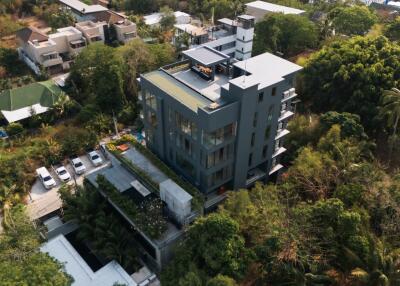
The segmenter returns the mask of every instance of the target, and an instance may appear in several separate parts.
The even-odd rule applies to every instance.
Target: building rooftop
[[[15,122],[32,116],[32,109],[38,114],[45,112],[56,103],[61,93],[60,88],[51,81],[46,81],[44,82],[40,82],[34,83],[18,88],[6,90],[0,93],[0,110],[8,122]]]
[[[198,36],[205,35],[208,33],[207,30],[202,27],[198,27],[194,25],[190,24],[175,24],[174,27],[187,33],[193,36]]]
[[[69,36],[76,35],[76,34],[80,35],[82,34],[79,30],[74,27],[70,26],[66,27],[65,27],[57,29],[57,32],[49,35],[49,37],[50,39],[55,38],[62,36]]]
[[[143,17],[146,25],[154,25],[159,23],[162,18],[162,13],[157,12],[159,13],[155,13],[147,15],[146,15]],[[175,11],[174,14],[175,18],[184,16],[189,17],[190,17],[190,15],[186,13],[179,11]]]
[[[48,254],[65,265],[66,272],[73,277],[74,281],[72,285],[75,286],[112,286],[117,283],[129,286],[136,286],[136,283],[116,261],[112,261],[95,272],[90,267],[71,244],[63,235],[59,235],[45,243],[40,247],[41,251]]]
[[[301,14],[305,12],[306,11],[290,7],[280,5],[267,2],[263,1],[256,1],[245,4],[248,8],[249,7],[260,9],[269,12],[279,13],[288,14]]]
[[[189,108],[193,111],[197,113],[198,108],[203,108],[207,106],[213,102],[191,88],[184,84],[165,72],[160,70],[157,71],[151,72],[144,75],[144,78],[148,80],[181,103]]]
[[[208,67],[214,65],[224,62],[225,62],[230,59],[230,57],[213,49],[206,46],[201,46],[199,47],[184,51],[183,54],[188,58],[196,62]]]
[[[26,27],[21,29],[16,32],[16,36],[25,42],[37,40],[39,42],[47,41],[48,40],[48,36],[36,28],[34,27]]]
[[[271,85],[281,81],[288,75],[301,70],[302,67],[289,61],[274,55],[270,53],[265,53],[246,60],[235,63],[234,66],[246,71],[249,75],[245,76],[241,76],[234,79],[230,80],[230,83],[246,88],[247,87],[258,84],[260,89]]]
[[[59,0],[60,2],[69,7],[84,14],[99,12],[108,10],[107,8],[100,5],[88,5],[78,0]]]

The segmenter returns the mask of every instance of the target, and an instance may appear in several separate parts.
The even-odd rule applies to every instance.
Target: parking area
[[[37,219],[60,208],[62,204],[58,194],[58,190],[62,184],[62,183],[55,172],[52,168],[47,168],[51,175],[58,184],[50,190],[46,190],[41,181],[38,178],[31,189],[30,195],[30,199],[27,206],[29,215],[32,219]],[[103,160],[103,164],[99,166],[95,167],[89,159],[87,155],[83,155],[79,157],[86,168],[86,172],[81,175],[76,175],[73,168],[70,163],[64,165],[67,170],[71,176],[71,180],[66,184],[73,184],[76,182],[77,185],[82,185],[85,176],[103,167],[109,163],[100,152],[98,152]]]

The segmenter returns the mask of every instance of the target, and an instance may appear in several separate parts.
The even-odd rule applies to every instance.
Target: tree
[[[227,276],[222,275],[218,275],[208,281],[207,286],[235,286],[237,285],[235,281],[231,278]]]
[[[399,123],[400,117],[400,90],[396,88],[392,88],[391,90],[386,90],[383,95],[382,100],[382,106],[381,113],[382,115],[387,117],[388,123],[393,128],[392,135],[394,137],[397,133],[397,128]]]
[[[176,20],[172,9],[171,9],[167,6],[160,8],[160,12],[162,15],[161,19],[159,25],[160,23],[161,28],[165,31],[169,30],[173,28]]]
[[[377,17],[374,13],[369,10],[367,6],[353,5],[355,6],[342,7],[338,7],[332,10],[329,14],[329,18],[331,18],[333,26],[337,32],[342,34],[349,35],[364,35],[377,21]]]
[[[377,117],[383,91],[391,88],[396,85],[399,79],[398,71],[400,67],[400,47],[389,41],[384,37],[371,38],[365,37],[358,37],[343,41],[335,41],[312,56],[305,67],[302,79],[303,86],[302,99],[310,104],[311,109],[319,113],[334,110],[338,112],[347,112],[359,115],[366,132],[370,134],[381,126],[381,119]]]
[[[392,133],[391,138],[389,138],[390,147],[389,152],[389,163],[390,161],[393,150],[397,137],[397,130],[400,118],[400,90],[396,88],[392,88],[391,90],[387,90],[383,93],[382,102],[381,114],[385,117],[387,117],[387,122],[393,129]]]
[[[2,285],[43,285],[66,286],[71,285],[73,280],[65,271],[61,263],[52,258],[47,254],[40,252],[39,248],[40,244],[39,234],[27,217],[25,213],[25,208],[21,205],[17,205],[11,209],[10,214],[12,223],[6,226],[4,232],[0,234],[0,280]]]
[[[391,22],[387,25],[386,26],[384,31],[384,35],[393,41],[399,41],[400,39],[400,17],[398,17],[393,21]]]
[[[108,114],[116,113],[120,111],[123,105],[124,96],[123,87],[123,64],[120,57],[117,56],[113,48],[104,45],[99,43],[96,43],[89,46],[78,55],[72,67],[68,81],[76,90],[74,97],[78,102],[85,103],[93,103],[98,105],[102,111]]]
[[[241,278],[246,271],[249,261],[249,251],[245,249],[244,240],[239,231],[239,227],[238,223],[228,216],[223,214],[214,213],[205,217],[199,218],[188,231],[187,238],[176,257],[167,269],[162,276],[162,285],[178,285],[179,278],[184,276],[189,272],[202,273],[206,277],[213,277],[219,274],[227,275],[231,277]],[[193,277],[190,277],[191,280],[198,280]]]
[[[347,112],[339,113],[334,111],[330,111],[320,116],[320,123],[323,133],[327,132],[333,125],[339,125],[341,129],[341,135],[343,138],[348,137],[354,137],[360,139],[365,139],[366,137],[363,126],[361,124],[359,115],[348,113]]]
[[[254,41],[254,54],[259,54],[268,51],[275,53],[280,52],[284,54],[287,57],[300,53],[306,49],[316,47],[318,35],[315,24],[305,17],[297,15],[291,15],[277,14],[273,13],[273,14],[268,15],[261,21],[256,24],[255,31],[256,35]]]

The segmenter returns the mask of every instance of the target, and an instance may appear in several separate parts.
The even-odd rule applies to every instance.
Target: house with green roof
[[[59,99],[62,92],[60,88],[50,80],[51,81],[38,82],[17,88],[5,90],[0,93],[0,111],[8,123],[19,121],[30,117],[34,114],[39,114],[47,112]]]

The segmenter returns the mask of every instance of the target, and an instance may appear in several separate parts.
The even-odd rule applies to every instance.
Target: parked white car
[[[80,175],[84,173],[86,171],[86,167],[85,166],[79,157],[78,157],[71,158],[71,164],[76,174]]]
[[[68,182],[71,178],[70,174],[63,165],[59,166],[60,167],[55,168],[55,171],[57,175],[62,182]]]
[[[90,160],[94,166],[98,166],[102,164],[103,162],[103,161],[98,152],[96,151],[90,151],[89,153],[88,151],[88,156]]]
[[[51,189],[51,188],[56,186],[56,183],[52,176],[51,176],[49,172],[45,167],[41,167],[36,170],[37,175],[46,189]]]

